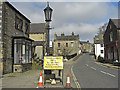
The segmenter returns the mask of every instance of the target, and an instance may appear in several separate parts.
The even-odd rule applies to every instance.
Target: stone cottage
[[[93,52],[93,44],[88,41],[80,41],[81,49],[82,52],[89,52],[87,53]]]
[[[104,46],[103,37],[103,33],[101,32],[97,35],[95,35],[94,40],[94,53],[96,57],[97,60],[99,55],[101,57],[104,58]]]
[[[117,59],[119,63],[120,61],[120,19],[109,19],[109,22],[104,35],[104,44],[105,50],[104,48],[105,52],[104,57],[105,57],[105,61],[108,62],[112,63],[116,61]]]
[[[46,27],[47,23],[32,23],[30,26],[30,38],[34,40],[33,45],[33,53],[37,55],[37,58],[38,56],[41,60],[43,57],[43,55],[44,57],[46,53],[50,53],[48,52],[49,50],[48,51],[49,47],[49,32],[47,28],[46,30]]]
[[[0,37],[0,44],[1,48],[0,53],[0,58],[3,65],[2,66],[3,69],[2,70],[3,74],[14,72],[21,72],[30,69],[31,65],[32,51],[32,41],[34,41],[29,38],[30,24],[30,20],[27,18],[22,14],[8,2],[1,2],[0,5]]]
[[[55,56],[59,56],[60,55],[68,57],[68,58],[79,54],[79,33],[78,35],[74,35],[74,32],[72,32],[72,35],[64,35],[64,33],[61,34],[61,36],[57,36],[57,34],[55,33],[53,45],[53,55]]]

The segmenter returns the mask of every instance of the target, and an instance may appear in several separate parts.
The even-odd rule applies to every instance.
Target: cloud
[[[51,5],[53,9],[54,7],[53,18],[54,16],[52,23],[52,27],[55,27],[55,31],[54,29],[53,31],[59,34],[62,32],[65,32],[67,34],[71,34],[71,32],[75,32],[76,34],[80,34],[80,39],[85,40],[89,39],[89,40],[93,42],[93,38],[96,33],[98,32],[98,28],[108,21],[109,18],[115,18],[119,17],[116,15],[118,15],[117,11],[117,7],[112,5],[109,3],[102,3],[104,2],[100,3],[96,2],[88,3],[83,2],[81,3],[52,3]],[[53,34],[51,35],[52,37],[53,39]]]
[[[118,2],[120,0],[9,0],[7,1],[14,2],[48,2],[46,1],[53,2]]]
[[[117,17],[118,13],[117,15],[117,8],[113,6],[109,6],[108,3],[96,3],[92,2],[94,3],[89,2],[91,3],[86,2],[88,3],[82,2],[84,3],[62,3],[58,4],[60,3],[54,3],[50,5],[54,8],[53,17],[54,17],[53,20],[53,25],[61,26],[61,24],[63,24],[67,22],[68,23],[72,22],[73,24],[73,22],[76,23],[82,23],[80,22],[87,23],[96,23],[104,21],[104,20],[109,18],[110,16],[113,17]],[[113,14],[111,16],[111,9],[112,11]]]
[[[55,32],[59,35],[64,32],[64,34],[68,35],[72,35],[71,34],[73,31],[76,35],[79,34],[80,38],[80,40],[90,40],[92,42],[93,37],[98,31],[98,27],[102,26],[104,23],[96,24],[92,25],[94,24],[81,23],[79,24],[67,24],[55,29],[51,30],[51,35],[50,35],[53,40],[54,38],[54,34]]]
[[[66,34],[71,34],[71,32],[75,32],[75,33],[80,35],[80,39],[84,40],[88,40],[93,41],[93,38],[94,36],[97,32],[99,27],[108,21],[109,18],[117,18],[118,12],[117,14],[118,10],[117,9],[118,7],[110,3],[104,2],[71,2],[73,3],[67,2],[58,2],[60,3],[55,2],[51,2],[50,5],[53,9],[53,14],[52,18],[51,27],[53,27],[55,28],[50,31],[51,33],[51,38],[53,41],[54,37],[54,33],[57,32],[58,34],[62,34],[60,33],[63,32]],[[38,23],[45,22],[44,19],[44,15],[43,10],[46,6],[46,3],[44,2],[24,2],[22,3],[12,2],[22,13],[30,19],[32,23]]]
[[[41,3],[35,2],[12,2],[13,5],[22,13],[32,21],[30,22],[37,23],[44,22],[44,17],[43,8],[40,7],[43,6],[45,7],[46,5],[45,4],[47,3],[39,2]]]

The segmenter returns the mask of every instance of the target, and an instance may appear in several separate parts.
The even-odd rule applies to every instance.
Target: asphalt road
[[[118,70],[113,68],[107,68],[107,67],[96,64],[90,54],[86,54],[82,56],[78,58],[78,59],[74,65],[73,66],[73,71],[75,75],[75,76],[77,79],[80,86],[80,88],[118,88]]]

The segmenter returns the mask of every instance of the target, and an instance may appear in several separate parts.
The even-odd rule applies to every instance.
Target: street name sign
[[[63,56],[45,56],[44,59],[44,69],[63,69]]]

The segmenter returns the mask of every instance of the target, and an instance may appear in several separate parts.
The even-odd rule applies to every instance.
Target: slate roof
[[[111,19],[111,20],[115,25],[117,28],[120,28],[120,19]]]
[[[79,35],[70,35],[68,36],[58,36],[57,35],[56,40],[62,40],[66,41],[77,40],[79,39]]]
[[[32,23],[30,26],[30,34],[36,34],[41,33],[45,33],[45,23]]]
[[[80,44],[90,44],[90,42],[86,41],[80,41]]]

